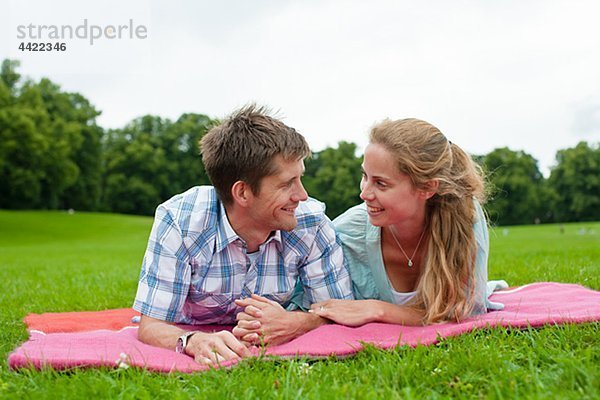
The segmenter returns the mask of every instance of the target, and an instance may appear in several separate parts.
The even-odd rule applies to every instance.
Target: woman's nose
[[[361,190],[360,197],[363,201],[371,200],[373,198],[373,194],[370,188],[370,186],[367,182],[363,182],[361,186]]]

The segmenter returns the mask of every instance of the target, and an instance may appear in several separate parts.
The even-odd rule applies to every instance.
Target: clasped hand
[[[244,308],[244,311],[237,314],[237,325],[232,332],[234,336],[245,343],[254,345],[263,344],[279,344],[287,341],[297,336],[297,320],[293,312],[288,312],[278,303],[261,296],[254,294],[249,298],[234,300],[237,305]]]
[[[328,300],[313,304],[308,314],[301,312],[288,312],[280,304],[258,295],[254,294],[249,298],[234,300],[238,306],[244,307],[244,311],[237,314],[237,325],[232,332],[235,337],[248,345],[269,344],[280,344],[292,339],[303,333],[320,325],[326,320],[349,326],[359,326],[377,320],[380,311],[377,302],[370,300]],[[324,318],[315,318],[315,316]]]

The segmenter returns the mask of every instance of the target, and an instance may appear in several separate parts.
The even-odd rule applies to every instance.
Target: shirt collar
[[[215,248],[216,252],[219,252],[226,248],[229,244],[233,243],[238,240],[243,243],[243,241],[237,234],[232,227],[227,217],[226,211],[222,203],[219,201],[219,214],[217,230],[217,239],[215,244]]]
[[[221,202],[219,205],[219,214],[217,232],[217,239],[215,245],[215,251],[219,252],[226,248],[229,245],[237,241],[245,245],[245,242],[235,231],[229,222],[225,208]],[[273,232],[263,244],[261,244],[261,247],[273,241],[277,242],[278,250],[282,251],[282,238],[281,231],[278,230]]]

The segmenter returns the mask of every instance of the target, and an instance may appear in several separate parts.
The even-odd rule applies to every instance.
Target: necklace
[[[417,252],[425,232],[424,228],[422,232],[420,238],[416,247],[410,259],[400,244],[393,230],[392,226],[389,227],[389,228],[396,243],[408,261],[408,266],[410,269],[413,265],[413,261],[412,260],[415,256]]]

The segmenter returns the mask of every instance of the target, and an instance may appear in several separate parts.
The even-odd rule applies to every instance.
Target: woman
[[[334,221],[342,243],[352,279],[356,300],[331,300],[311,305],[311,312],[341,324],[354,326],[372,322],[398,323],[408,325],[428,324],[443,321],[458,321],[491,308],[499,309],[502,305],[487,302],[486,290],[488,249],[489,245],[486,220],[480,204],[485,200],[485,186],[481,170],[461,148],[451,142],[433,125],[417,119],[405,119],[396,121],[386,120],[374,127],[370,134],[370,142],[365,151],[360,196],[364,203],[348,210]]]

